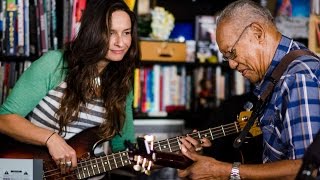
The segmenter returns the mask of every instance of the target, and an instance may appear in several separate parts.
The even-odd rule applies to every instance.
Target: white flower
[[[151,9],[152,20],[151,24],[152,32],[150,36],[155,39],[164,40],[168,39],[172,30],[174,27],[174,17],[171,13],[167,11],[162,7],[156,6],[152,11]]]

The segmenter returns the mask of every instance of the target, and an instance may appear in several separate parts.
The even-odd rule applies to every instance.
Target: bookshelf
[[[0,2],[0,83],[0,95],[1,93],[0,103],[2,103],[19,77],[25,69],[27,69],[32,62],[48,51],[51,50],[61,49],[64,43],[72,39],[77,25],[77,20],[80,18],[75,18],[75,6],[82,8],[81,3],[86,2],[86,0],[65,0],[61,1],[53,0],[5,0]]]
[[[156,100],[157,106],[153,107],[154,102],[144,102],[140,99],[135,99],[135,117],[140,118],[162,118],[185,119],[193,113],[202,113],[204,109],[209,109],[218,107],[221,101],[235,94],[240,94],[244,92],[237,92],[235,82],[242,82],[235,79],[237,76],[236,72],[231,71],[226,63],[199,63],[195,60],[187,61],[188,57],[187,52],[183,52],[187,46],[187,42],[179,43],[172,41],[168,42],[164,41],[159,43],[173,45],[177,52],[172,53],[170,49],[167,51],[164,49],[159,59],[156,56],[142,60],[138,70],[140,75],[136,80],[141,86],[140,92],[136,92],[136,97],[148,99],[145,93],[153,95],[150,100]],[[2,103],[21,74],[30,64],[48,50],[61,48],[65,42],[71,39],[74,35],[79,18],[75,17],[74,2],[82,3],[82,0],[75,1],[67,0],[60,1],[52,0],[8,0],[1,1],[0,12],[0,48],[1,54],[0,58],[1,68],[0,67],[1,96],[0,102]],[[153,5],[164,6],[175,14],[177,24],[182,24],[186,23],[189,25],[195,22],[195,15],[202,14],[210,15],[209,12],[213,13],[225,6],[229,2],[217,3],[213,6],[211,2],[207,1],[202,2],[184,1],[193,16],[182,16],[181,11],[181,7],[175,7],[175,4],[168,1],[154,1]],[[160,78],[167,84],[160,87],[165,89],[167,93],[165,94],[158,92],[159,88]],[[210,86],[211,90],[202,90],[201,84]],[[178,57],[174,56],[175,60],[165,57],[168,55],[179,55]],[[141,38],[141,42],[145,42],[145,39]],[[142,75],[147,78],[143,80]],[[146,90],[142,92],[143,86]],[[18,22],[16,27],[14,22]],[[193,9],[194,5],[198,8]]]
[[[160,44],[178,41],[177,35],[183,35],[185,40],[181,42],[185,47],[184,51],[179,50],[178,54],[186,58],[171,59],[162,57],[158,58],[156,52],[150,55],[151,51],[141,45],[142,57],[146,57],[144,53],[148,54],[148,58],[141,60],[140,67],[136,69],[134,93],[134,113],[135,118],[144,119],[185,119],[185,127],[197,128],[204,124],[206,119],[210,122],[208,114],[215,111],[219,106],[221,102],[235,95],[240,95],[247,92],[251,89],[251,85],[237,72],[230,69],[228,63],[222,61],[221,54],[218,53],[217,47],[212,42],[213,35],[216,20],[214,15],[225,6],[232,1],[218,2],[213,3],[210,1],[199,1],[185,0],[180,2],[184,4],[183,8],[176,4],[166,0],[160,1],[154,1],[150,4],[151,8],[157,6],[163,7],[175,16],[175,26],[168,40],[164,40]],[[142,41],[156,41],[149,38],[147,31],[152,31],[147,26],[151,18],[144,12],[137,17],[145,21],[140,24],[143,29],[140,31],[142,36]],[[192,46],[193,51],[188,52],[187,49]],[[203,56],[199,53],[196,53],[201,51]]]

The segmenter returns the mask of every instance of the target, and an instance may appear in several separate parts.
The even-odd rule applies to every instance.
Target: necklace
[[[101,81],[100,77],[96,77],[94,80],[94,84],[98,87],[101,85]]]

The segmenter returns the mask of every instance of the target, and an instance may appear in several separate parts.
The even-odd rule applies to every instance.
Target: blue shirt
[[[275,87],[270,100],[267,105],[260,120],[263,137],[264,150],[263,155],[263,162],[270,162],[287,159],[298,159],[302,158],[307,147],[312,143],[315,136],[320,128],[320,64],[319,60],[312,56],[307,55],[299,57],[292,62],[284,73]],[[259,97],[266,88],[267,83],[267,79],[283,57],[290,51],[298,49],[308,49],[300,43],[294,41],[288,37],[282,36],[281,40],[278,46],[275,54],[263,80],[256,86],[254,93]]]

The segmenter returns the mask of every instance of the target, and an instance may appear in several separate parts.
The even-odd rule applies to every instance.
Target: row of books
[[[80,20],[82,12],[86,5],[86,0],[65,0],[61,1],[51,0],[2,0],[0,4],[0,50],[2,55],[9,56],[39,56],[51,49],[57,49],[62,47],[64,43],[72,40],[75,36],[80,24]]]
[[[156,65],[146,66],[135,69],[134,84],[134,107],[137,112],[147,113],[155,115],[160,114],[166,113],[166,112],[178,109],[189,109],[190,102],[191,76],[187,74],[185,66],[167,65],[162,65],[154,64]]]
[[[251,86],[250,82],[241,75],[238,71],[234,70],[226,69],[222,66],[199,66],[193,70],[194,101],[195,100],[193,108],[196,111],[207,108],[214,108],[219,106],[221,102],[233,96],[237,95],[241,95],[250,91],[251,90]]]
[[[11,62],[0,62],[0,104],[2,104],[10,92],[17,80],[24,71],[30,66],[31,62],[32,61],[28,61],[18,62],[13,61]]]
[[[234,95],[240,95],[250,91],[250,83],[246,81],[238,71],[224,72],[220,66],[203,66],[188,68],[187,66],[179,65],[167,65],[153,64],[135,69],[134,86],[134,102],[133,106],[136,112],[141,113],[146,113],[152,116],[164,116],[173,111],[190,110],[198,110],[202,108],[213,108],[219,106],[220,102]]]

